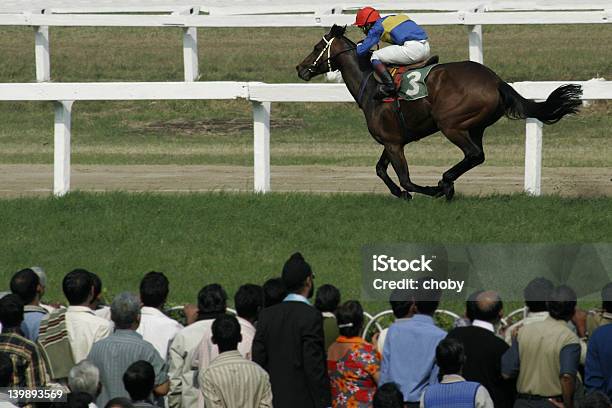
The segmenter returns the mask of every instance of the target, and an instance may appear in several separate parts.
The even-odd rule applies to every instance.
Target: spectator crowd
[[[363,308],[358,300],[341,301],[341,291],[328,283],[315,290],[315,273],[300,253],[293,254],[282,267],[281,277],[270,279],[262,285],[243,284],[233,296],[234,313],[228,311],[228,296],[221,284],[208,284],[199,291],[196,304],[184,306],[184,325],[164,313],[171,283],[162,272],[149,272],[141,279],[139,293],[124,292],[115,296],[109,306],[104,303],[101,278],[88,270],[76,269],[63,276],[62,287],[67,305],[43,303],[47,280],[45,271],[36,267],[23,269],[12,275],[9,292],[0,295],[0,408],[49,406],[62,407],[256,408],[261,407],[296,408],[518,407],[611,408],[612,391],[612,282],[603,288],[601,310],[587,313],[578,309],[576,293],[566,285],[557,286],[542,277],[529,282],[524,291],[526,314],[521,321],[508,327],[502,325],[504,314],[503,303],[498,292],[484,289],[468,295],[464,315],[448,332],[437,325],[434,317],[442,292],[419,289],[395,291],[389,301],[395,319],[388,328],[365,339]],[[51,388],[65,391],[66,400],[50,402],[12,399],[6,390],[18,388]]]

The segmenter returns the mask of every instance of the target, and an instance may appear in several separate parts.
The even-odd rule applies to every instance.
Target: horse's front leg
[[[407,191],[403,193],[408,196],[402,198],[411,198],[409,192],[415,192],[431,196],[436,196],[440,191],[440,187],[426,186],[421,186],[414,183],[410,180],[409,170],[404,153],[404,146],[402,145],[392,144],[394,145],[385,145],[385,151],[399,179],[401,187],[402,187]]]
[[[379,160],[376,165],[376,173],[383,181],[389,189],[392,194],[397,197],[402,197],[402,191],[400,187],[390,178],[387,171],[390,160],[387,152],[384,148]]]

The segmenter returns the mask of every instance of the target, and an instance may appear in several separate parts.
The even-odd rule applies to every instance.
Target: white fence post
[[[35,38],[35,52],[36,78],[37,82],[43,82],[50,81],[50,59],[49,36],[49,31],[48,26],[34,26]],[[50,14],[50,10],[40,10],[36,12],[42,14]]]
[[[469,50],[469,60],[475,62],[482,64],[484,63],[483,50],[483,44],[482,25],[467,25],[468,32]],[[484,12],[486,8],[482,5],[476,8],[473,12]]]
[[[258,193],[265,193],[270,191],[270,118],[271,102],[261,102],[253,101],[254,133],[254,191]]]
[[[484,63],[483,54],[482,29],[482,25],[468,25],[469,41],[469,60],[475,62],[482,64]]]
[[[185,82],[191,82],[196,81],[199,77],[198,53],[197,36],[197,27],[187,27],[183,29],[183,48],[184,70],[184,78]],[[199,7],[191,7],[191,8],[172,13],[174,14],[195,15],[199,15],[200,9]]]
[[[71,112],[73,101],[55,101],[54,151],[54,186],[53,191],[55,196],[62,196],[69,192],[70,188],[70,155],[71,149],[70,145],[71,133]]]
[[[542,159],[542,133],[543,125],[541,121],[533,118],[527,118],[526,123],[525,168],[524,190],[530,195],[538,196],[541,195],[541,181]]]

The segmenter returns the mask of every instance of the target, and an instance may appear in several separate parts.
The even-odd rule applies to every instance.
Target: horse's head
[[[341,39],[345,39],[344,34],[347,26],[342,26],[334,25],[328,33],[324,35],[322,39],[315,45],[313,50],[296,68],[299,77],[304,80],[307,81],[316,76],[339,69],[335,58],[336,56],[352,49],[347,47],[346,41],[338,41]]]

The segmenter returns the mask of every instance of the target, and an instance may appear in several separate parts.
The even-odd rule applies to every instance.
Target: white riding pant
[[[430,47],[427,40],[420,41],[407,41],[402,45],[391,45],[372,52],[371,61],[376,59],[387,64],[402,65],[406,65],[423,61],[430,56]]]

